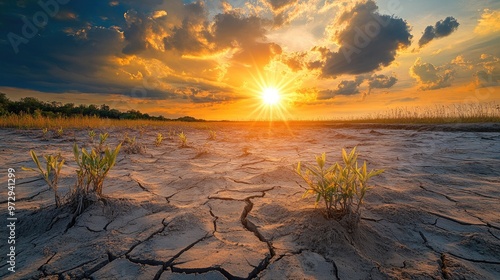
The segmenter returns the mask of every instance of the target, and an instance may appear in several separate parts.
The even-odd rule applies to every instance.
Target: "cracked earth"
[[[104,183],[104,198],[90,206],[79,216],[72,216],[67,208],[55,209],[52,192],[36,174],[21,170],[21,166],[33,167],[28,151],[33,148],[38,154],[61,153],[67,162],[59,184],[63,195],[74,183],[75,165],[71,151],[73,141],[87,147],[86,131],[70,131],[61,139],[42,140],[41,132],[7,129],[0,130],[0,158],[5,168],[16,168],[17,260],[15,274],[9,273],[3,256],[0,265],[0,279],[358,279],[500,279],[500,129],[499,125],[399,126],[337,126],[318,124],[283,126],[221,123],[210,125],[218,132],[216,141],[207,140],[209,130],[200,126],[186,126],[150,128],[141,136],[138,130],[110,128],[110,146],[116,145],[126,132],[147,148],[142,154],[120,153],[118,162]],[[340,149],[358,146],[361,160],[367,160],[370,168],[382,168],[387,171],[372,181],[374,187],[367,196],[358,228],[353,232],[334,220],[325,220],[311,198],[302,198],[305,185],[293,171],[297,161],[312,163],[315,155],[326,152],[329,162],[340,160]],[[160,147],[155,147],[154,140],[158,131],[166,135],[171,128],[187,133],[189,147],[180,149],[177,139],[166,139]],[[4,195],[0,202],[0,215],[6,217],[7,203]],[[5,257],[7,243],[1,242],[0,250]],[[1,181],[8,182],[5,172]]]

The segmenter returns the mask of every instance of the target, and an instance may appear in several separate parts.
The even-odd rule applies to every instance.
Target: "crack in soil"
[[[440,256],[446,253],[447,254],[456,258],[459,259],[471,262],[478,263],[491,264],[495,264],[500,265],[500,261],[481,260],[473,259],[465,257],[455,254],[451,252],[440,252],[434,248],[428,243],[428,239],[425,236],[420,230],[419,233],[424,242],[424,245],[432,251]]]
[[[249,278],[254,278],[260,273],[266,269],[269,265],[271,260],[276,254],[271,242],[265,239],[265,238],[259,231],[256,225],[251,222],[247,219],[248,214],[250,213],[254,205],[250,198],[245,199],[246,204],[240,218],[241,222],[245,229],[251,232],[262,242],[266,243],[270,252],[270,256],[266,256],[261,262],[250,274]],[[262,198],[265,194],[264,191]]]
[[[421,184],[420,183],[419,187],[424,190],[428,192],[430,192],[436,194],[437,194],[444,197],[448,200],[455,203],[458,203],[458,201],[454,199],[453,199],[447,195],[439,192],[428,189]]]

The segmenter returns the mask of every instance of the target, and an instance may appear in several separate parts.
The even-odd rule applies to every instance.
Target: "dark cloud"
[[[369,85],[369,90],[376,88],[381,89],[386,88],[390,88],[395,85],[397,81],[398,81],[396,77],[391,76],[379,75],[372,75],[369,80],[368,86]]]
[[[325,60],[322,70],[322,77],[335,77],[341,74],[359,74],[371,72],[388,65],[395,60],[398,50],[406,48],[410,46],[412,37],[409,26],[405,20],[387,15],[382,15],[377,12],[378,8],[374,1],[370,0],[366,2],[355,5],[352,9],[343,13],[339,18],[338,24],[346,24],[344,29],[336,33],[336,37],[340,45],[339,51],[335,52],[328,51],[323,53]]]
[[[453,32],[458,29],[459,24],[457,20],[453,17],[447,17],[446,19],[436,22],[435,26],[427,26],[423,34],[418,43],[420,48],[427,44],[434,39],[445,37],[449,35]]]
[[[266,0],[266,1],[271,7],[274,11],[280,10],[284,8],[285,7],[295,4],[299,0]]]
[[[337,95],[351,96],[360,93],[359,87],[363,82],[366,78],[362,76],[358,76],[353,80],[342,80],[338,85],[336,89],[332,90],[325,90],[319,91],[317,99],[320,100],[328,99],[332,98]]]
[[[454,71],[446,67],[436,67],[432,64],[428,63],[423,63],[419,57],[410,69],[410,73],[420,84],[420,89],[425,90],[431,90],[443,88],[451,86],[451,82],[454,77]]]

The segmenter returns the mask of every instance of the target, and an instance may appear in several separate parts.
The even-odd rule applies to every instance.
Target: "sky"
[[[30,96],[46,101],[81,104],[105,104],[124,111],[131,110],[168,117],[192,116],[212,120],[242,120],[274,118],[297,119],[325,119],[367,115],[396,108],[424,108],[442,105],[500,103],[500,0],[418,0],[338,1],[267,0],[235,1],[129,0],[0,0],[0,90],[13,100]],[[262,94],[270,89],[279,94],[279,103],[275,105],[264,104]]]

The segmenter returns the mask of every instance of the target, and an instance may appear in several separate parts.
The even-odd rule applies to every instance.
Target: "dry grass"
[[[470,104],[438,105],[431,107],[403,107],[395,108],[378,113],[365,115],[365,116],[354,118],[349,118],[343,121],[358,123],[427,123],[431,124],[448,123],[477,123],[500,122],[500,105],[493,103],[488,103],[484,104]]]
[[[500,105],[495,103],[486,103],[484,104],[472,104],[438,105],[431,107],[403,107],[395,108],[380,112],[361,116],[338,119],[322,120],[330,122],[357,123],[402,123],[431,124],[454,123],[475,123],[500,122]],[[78,117],[66,117],[52,118],[41,116],[34,116],[27,114],[22,115],[9,115],[0,117],[0,128],[41,129],[48,129],[54,131],[61,129],[85,128],[90,130],[93,129],[104,129],[114,127],[137,129],[144,131],[150,128],[157,128],[171,127],[167,139],[174,139],[178,129],[172,131],[172,127],[180,126],[184,128],[189,127],[199,129],[207,129],[207,123],[203,122],[155,121],[157,120],[129,120],[101,119],[97,117],[80,116]],[[217,122],[209,124],[213,127]]]
[[[184,127],[203,128],[205,125],[201,122],[190,122],[168,121],[146,120],[129,120],[103,119],[96,117],[81,116],[77,117],[66,117],[52,118],[41,116],[34,116],[27,114],[21,115],[14,115],[0,116],[0,128],[40,129],[48,128],[53,130],[64,129],[72,129],[76,128],[80,129],[85,128],[90,130],[93,129],[104,129],[112,127],[118,127],[135,129],[139,129],[139,131],[144,131],[148,128],[158,128],[177,125],[181,125]]]

